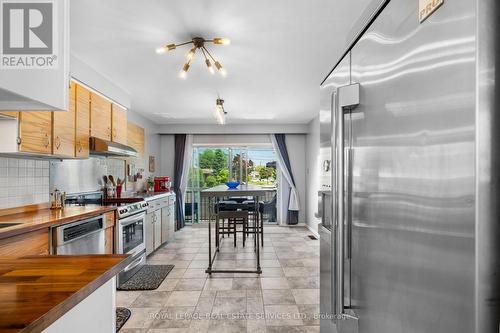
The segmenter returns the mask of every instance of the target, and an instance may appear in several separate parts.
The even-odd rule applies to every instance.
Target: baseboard
[[[319,239],[319,235],[318,231],[313,229],[310,225],[306,224],[307,229],[309,229],[309,230],[313,235]]]

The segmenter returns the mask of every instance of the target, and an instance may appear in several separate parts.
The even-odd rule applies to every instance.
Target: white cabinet
[[[167,196],[163,195],[158,198],[153,197],[152,199],[148,200],[149,204],[149,208],[146,219],[146,255],[149,255],[157,249],[163,244],[169,241],[173,238],[175,230],[175,198],[172,194]]]
[[[154,234],[155,230],[153,221],[155,216],[156,216],[153,211],[149,212],[149,210],[146,216],[145,233],[146,256],[150,255],[154,250]]]
[[[10,24],[6,29],[18,29],[10,32],[10,38],[4,45],[9,45],[0,50],[0,110],[68,110],[69,105],[68,98],[68,91],[70,80],[69,63],[70,59],[69,44],[69,0],[56,0],[41,9],[20,8],[12,8],[8,11],[4,8],[4,15],[9,15],[11,22],[21,22],[17,24]],[[15,21],[23,10],[25,16],[36,15],[42,20],[41,25],[53,33],[34,36],[30,35],[29,39],[22,35],[32,31],[23,28],[26,23],[22,20]],[[13,6],[17,5],[13,1]]]
[[[157,209],[153,214],[153,218],[154,236],[154,250],[158,249],[162,244],[161,235],[161,230],[162,226],[161,219],[161,209]]]
[[[146,237],[145,241],[146,245],[146,255],[150,254],[162,245],[161,238],[161,209],[157,209],[155,210],[150,208],[146,216]],[[151,202],[150,205],[151,208]]]

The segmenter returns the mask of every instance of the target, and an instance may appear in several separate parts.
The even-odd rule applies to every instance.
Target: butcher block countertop
[[[109,206],[103,206],[95,205],[93,206],[69,206],[61,210],[53,210],[46,208],[12,214],[0,215],[0,224],[6,224],[11,223],[16,225],[0,228],[0,239],[10,237],[24,233],[57,225],[75,221],[102,214],[115,210],[117,207]]]
[[[15,258],[0,257],[0,332],[39,332],[48,327],[67,312],[125,268],[131,261],[130,255],[85,255],[83,256],[35,256]]]

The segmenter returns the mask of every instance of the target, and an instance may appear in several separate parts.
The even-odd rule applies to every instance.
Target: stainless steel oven
[[[120,254],[129,254],[133,257],[133,261],[118,275],[118,285],[129,279],[133,275],[146,263],[145,244],[145,226],[146,214],[145,212],[148,206],[148,202],[137,202],[118,209],[118,220],[116,230],[116,252]]]

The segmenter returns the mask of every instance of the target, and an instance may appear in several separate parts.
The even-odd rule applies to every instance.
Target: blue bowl
[[[240,182],[227,182],[225,183],[228,188],[232,189],[236,189],[240,184]]]

